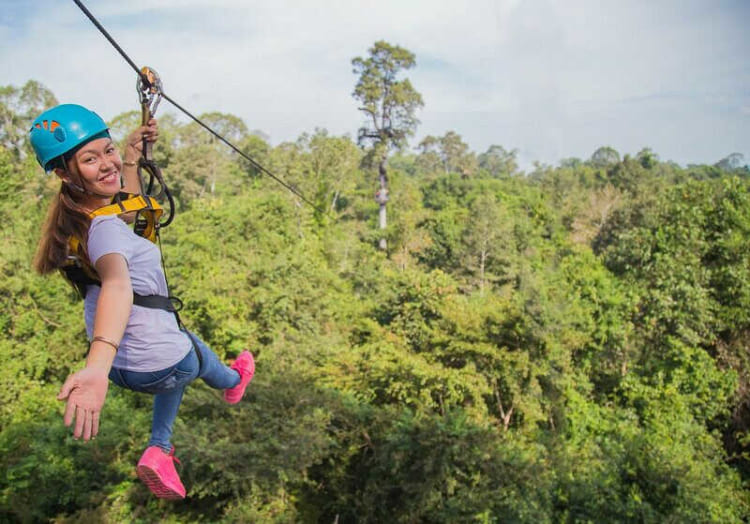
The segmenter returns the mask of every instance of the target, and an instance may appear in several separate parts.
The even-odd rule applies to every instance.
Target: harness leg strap
[[[184,330],[190,339],[194,350],[198,359],[199,365],[199,371],[198,376],[200,377],[202,373],[203,369],[203,358],[199,349],[198,348],[198,344],[194,335],[188,330]]]

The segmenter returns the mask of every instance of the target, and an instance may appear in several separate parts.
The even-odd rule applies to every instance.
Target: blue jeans
[[[193,343],[193,349],[180,362],[168,368],[153,372],[138,372],[115,368],[110,369],[109,379],[119,386],[138,392],[154,394],[152,428],[149,446],[157,445],[169,453],[172,446],[170,440],[180,404],[187,385],[199,377],[211,387],[217,389],[229,389],[239,384],[240,378],[239,373],[223,364],[212,350],[192,333],[186,332]],[[202,363],[199,362],[196,351],[200,351]]]

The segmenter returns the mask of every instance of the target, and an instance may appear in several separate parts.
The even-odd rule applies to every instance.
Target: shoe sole
[[[155,471],[146,466],[137,466],[137,475],[153,494],[159,498],[169,500],[180,500],[185,498],[183,495],[165,485]]]

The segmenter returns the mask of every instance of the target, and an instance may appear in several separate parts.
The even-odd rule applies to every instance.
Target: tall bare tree
[[[388,190],[387,161],[389,153],[395,149],[401,149],[406,146],[408,137],[413,136],[419,122],[415,115],[418,108],[423,106],[422,96],[413,87],[408,79],[397,80],[398,73],[416,66],[414,54],[403,48],[392,45],[384,41],[378,41],[369,50],[369,57],[365,58],[357,57],[352,60],[353,70],[359,77],[352,96],[361,104],[359,108],[366,116],[365,122],[358,132],[358,142],[361,147],[370,146],[367,157],[378,166],[379,182],[379,189],[376,194],[376,201],[380,204],[379,217],[379,228],[385,230],[387,225],[386,205],[389,199]],[[384,232],[378,246],[384,250],[388,247]]]

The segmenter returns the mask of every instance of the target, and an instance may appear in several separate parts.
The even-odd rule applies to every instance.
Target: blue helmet
[[[30,141],[40,165],[47,171],[51,171],[55,166],[53,161],[57,158],[96,138],[109,137],[108,127],[104,121],[95,113],[82,106],[74,104],[62,104],[45,111],[35,119],[30,130]]]

